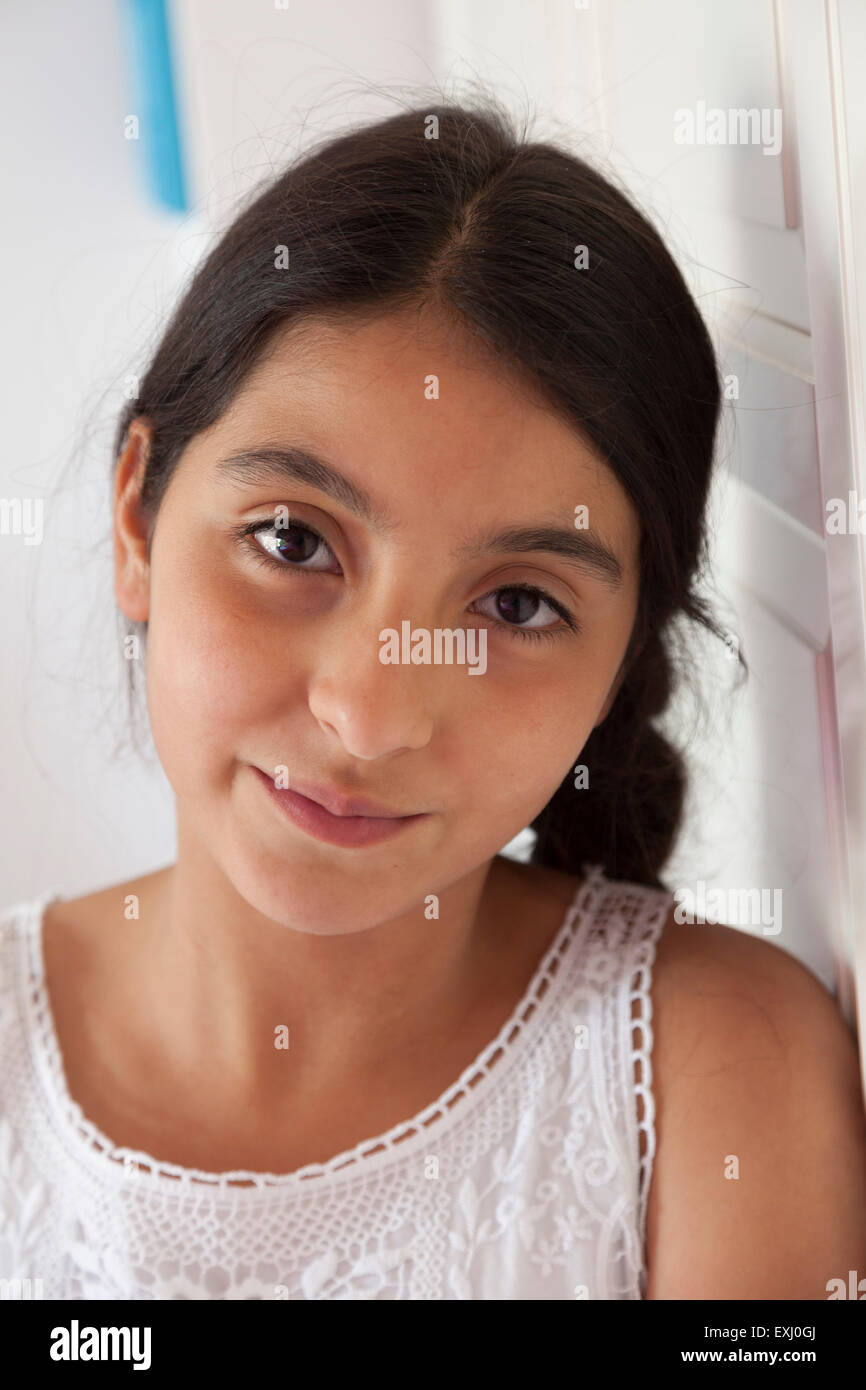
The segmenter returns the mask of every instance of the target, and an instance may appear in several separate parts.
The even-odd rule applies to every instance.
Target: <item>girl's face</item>
[[[147,697],[156,749],[177,798],[179,833],[192,835],[247,903],[273,920],[319,935],[362,930],[395,917],[481,867],[538,814],[576,763],[590,731],[608,713],[637,609],[639,534],[637,514],[611,472],[558,416],[435,319],[423,332],[415,314],[333,324],[309,321],[282,333],[219,422],[193,438],[178,463],[157,514],[149,557],[134,501],[135,465],[148,425],[139,419],[118,469],[117,598],[128,618],[147,621]],[[266,778],[292,786],[310,784],[365,798],[405,815],[424,813],[389,838],[359,847],[326,843],[297,824],[277,805]],[[462,663],[382,663],[382,632],[406,624],[435,636],[436,629],[478,629]],[[302,452],[308,459],[303,479],[271,465],[225,461],[264,449]],[[597,563],[579,563],[574,552],[592,538],[612,551],[622,569],[619,584]],[[532,533],[494,541],[498,532]]]

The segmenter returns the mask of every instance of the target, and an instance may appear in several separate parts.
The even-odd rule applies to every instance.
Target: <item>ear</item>
[[[150,569],[148,553],[148,523],[141,505],[140,496],[150,443],[150,424],[142,417],[137,417],[131,423],[115,470],[113,527],[114,547],[114,587],[116,600],[122,612],[132,621],[146,622],[149,615],[149,589]]]

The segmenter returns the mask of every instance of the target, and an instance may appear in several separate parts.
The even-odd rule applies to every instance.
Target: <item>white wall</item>
[[[123,138],[122,119],[129,105],[115,6],[106,0],[76,6],[45,0],[38,5],[5,6],[0,17],[0,89],[3,103],[2,360],[4,443],[0,465],[0,495],[43,498],[45,535],[41,546],[26,546],[20,537],[0,537],[4,672],[0,685],[3,744],[0,818],[0,895],[5,904],[52,886],[71,896],[166,861],[172,845],[171,805],[163,777],[108,764],[109,717],[122,724],[107,537],[110,426],[122,402],[121,383],[131,359],[158,327],[165,303],[188,261],[190,227],[150,206],[140,192],[133,147]]]

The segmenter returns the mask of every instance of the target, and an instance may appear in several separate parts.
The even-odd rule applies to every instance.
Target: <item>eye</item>
[[[576,633],[581,631],[579,622],[567,609],[544,590],[531,586],[513,585],[500,588],[483,597],[479,603],[494,599],[498,608],[505,616],[505,620],[497,614],[487,615],[492,617],[515,636],[535,640],[541,638],[553,638],[561,636],[566,629]],[[539,603],[560,616],[566,626],[537,624],[532,627],[518,624],[517,620],[523,617],[537,618]],[[526,608],[537,610],[527,614]]]
[[[287,526],[278,526],[274,521],[254,521],[240,528],[237,533],[239,539],[252,548],[254,558],[283,570],[292,569],[302,572],[336,572],[327,568],[327,563],[309,564],[308,561],[316,559],[321,548],[337,563],[333,551],[321,535],[312,528],[298,521],[290,521]]]
[[[282,527],[270,520],[251,522],[235,530],[236,537],[252,552],[253,559],[270,567],[302,573],[341,573],[336,557],[324,538],[311,527],[298,521]],[[535,586],[511,585],[503,586],[480,599],[478,604],[494,598],[505,616],[489,615],[513,636],[533,640],[558,637],[568,630],[576,634],[581,633],[581,625],[570,611],[545,591]],[[538,604],[547,608],[562,619],[562,624],[551,626],[537,623],[531,627],[519,622],[521,618],[533,620],[539,617]],[[338,567],[335,571],[324,564],[312,565],[307,562],[316,558],[321,547]],[[527,614],[526,606],[536,610]]]

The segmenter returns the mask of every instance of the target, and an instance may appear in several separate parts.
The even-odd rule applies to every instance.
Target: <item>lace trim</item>
[[[639,1287],[641,1299],[645,1298],[647,1277],[646,1250],[646,1228],[647,1206],[656,1149],[655,1106],[652,1088],[653,1074],[651,1057],[653,1046],[651,980],[659,937],[669,914],[672,896],[665,891],[657,903],[643,915],[633,956],[633,969],[629,994],[629,1028],[630,1048],[628,1063],[634,1098],[631,1114],[636,1118],[639,1159],[639,1182],[638,1236],[640,1253]]]
[[[516,1008],[496,1036],[479,1055],[439,1097],[412,1118],[321,1163],[312,1163],[285,1175],[241,1169],[215,1173],[161,1161],[144,1152],[116,1145],[87,1118],[69,1093],[45,981],[41,926],[45,907],[61,895],[53,890],[21,908],[27,945],[27,1002],[31,1014],[34,1057],[48,1100],[64,1125],[73,1130],[76,1142],[87,1141],[83,1157],[96,1160],[104,1177],[106,1160],[117,1168],[117,1178],[122,1182],[131,1163],[137,1167],[136,1181],[170,1179],[180,1191],[194,1183],[231,1191],[232,1196],[297,1185],[300,1181],[342,1173],[364,1161],[364,1172],[390,1161],[398,1145],[397,1159],[410,1155],[435,1120],[446,1120],[454,1107],[497,1067],[482,1096],[502,1082],[518,1054],[517,1043],[536,1035],[550,1011],[565,973],[559,967],[564,956],[594,918],[598,900],[609,887],[602,865],[585,863],[581,867],[583,879],[572,900],[562,924]],[[543,997],[548,1000],[545,1013],[538,1007]]]

